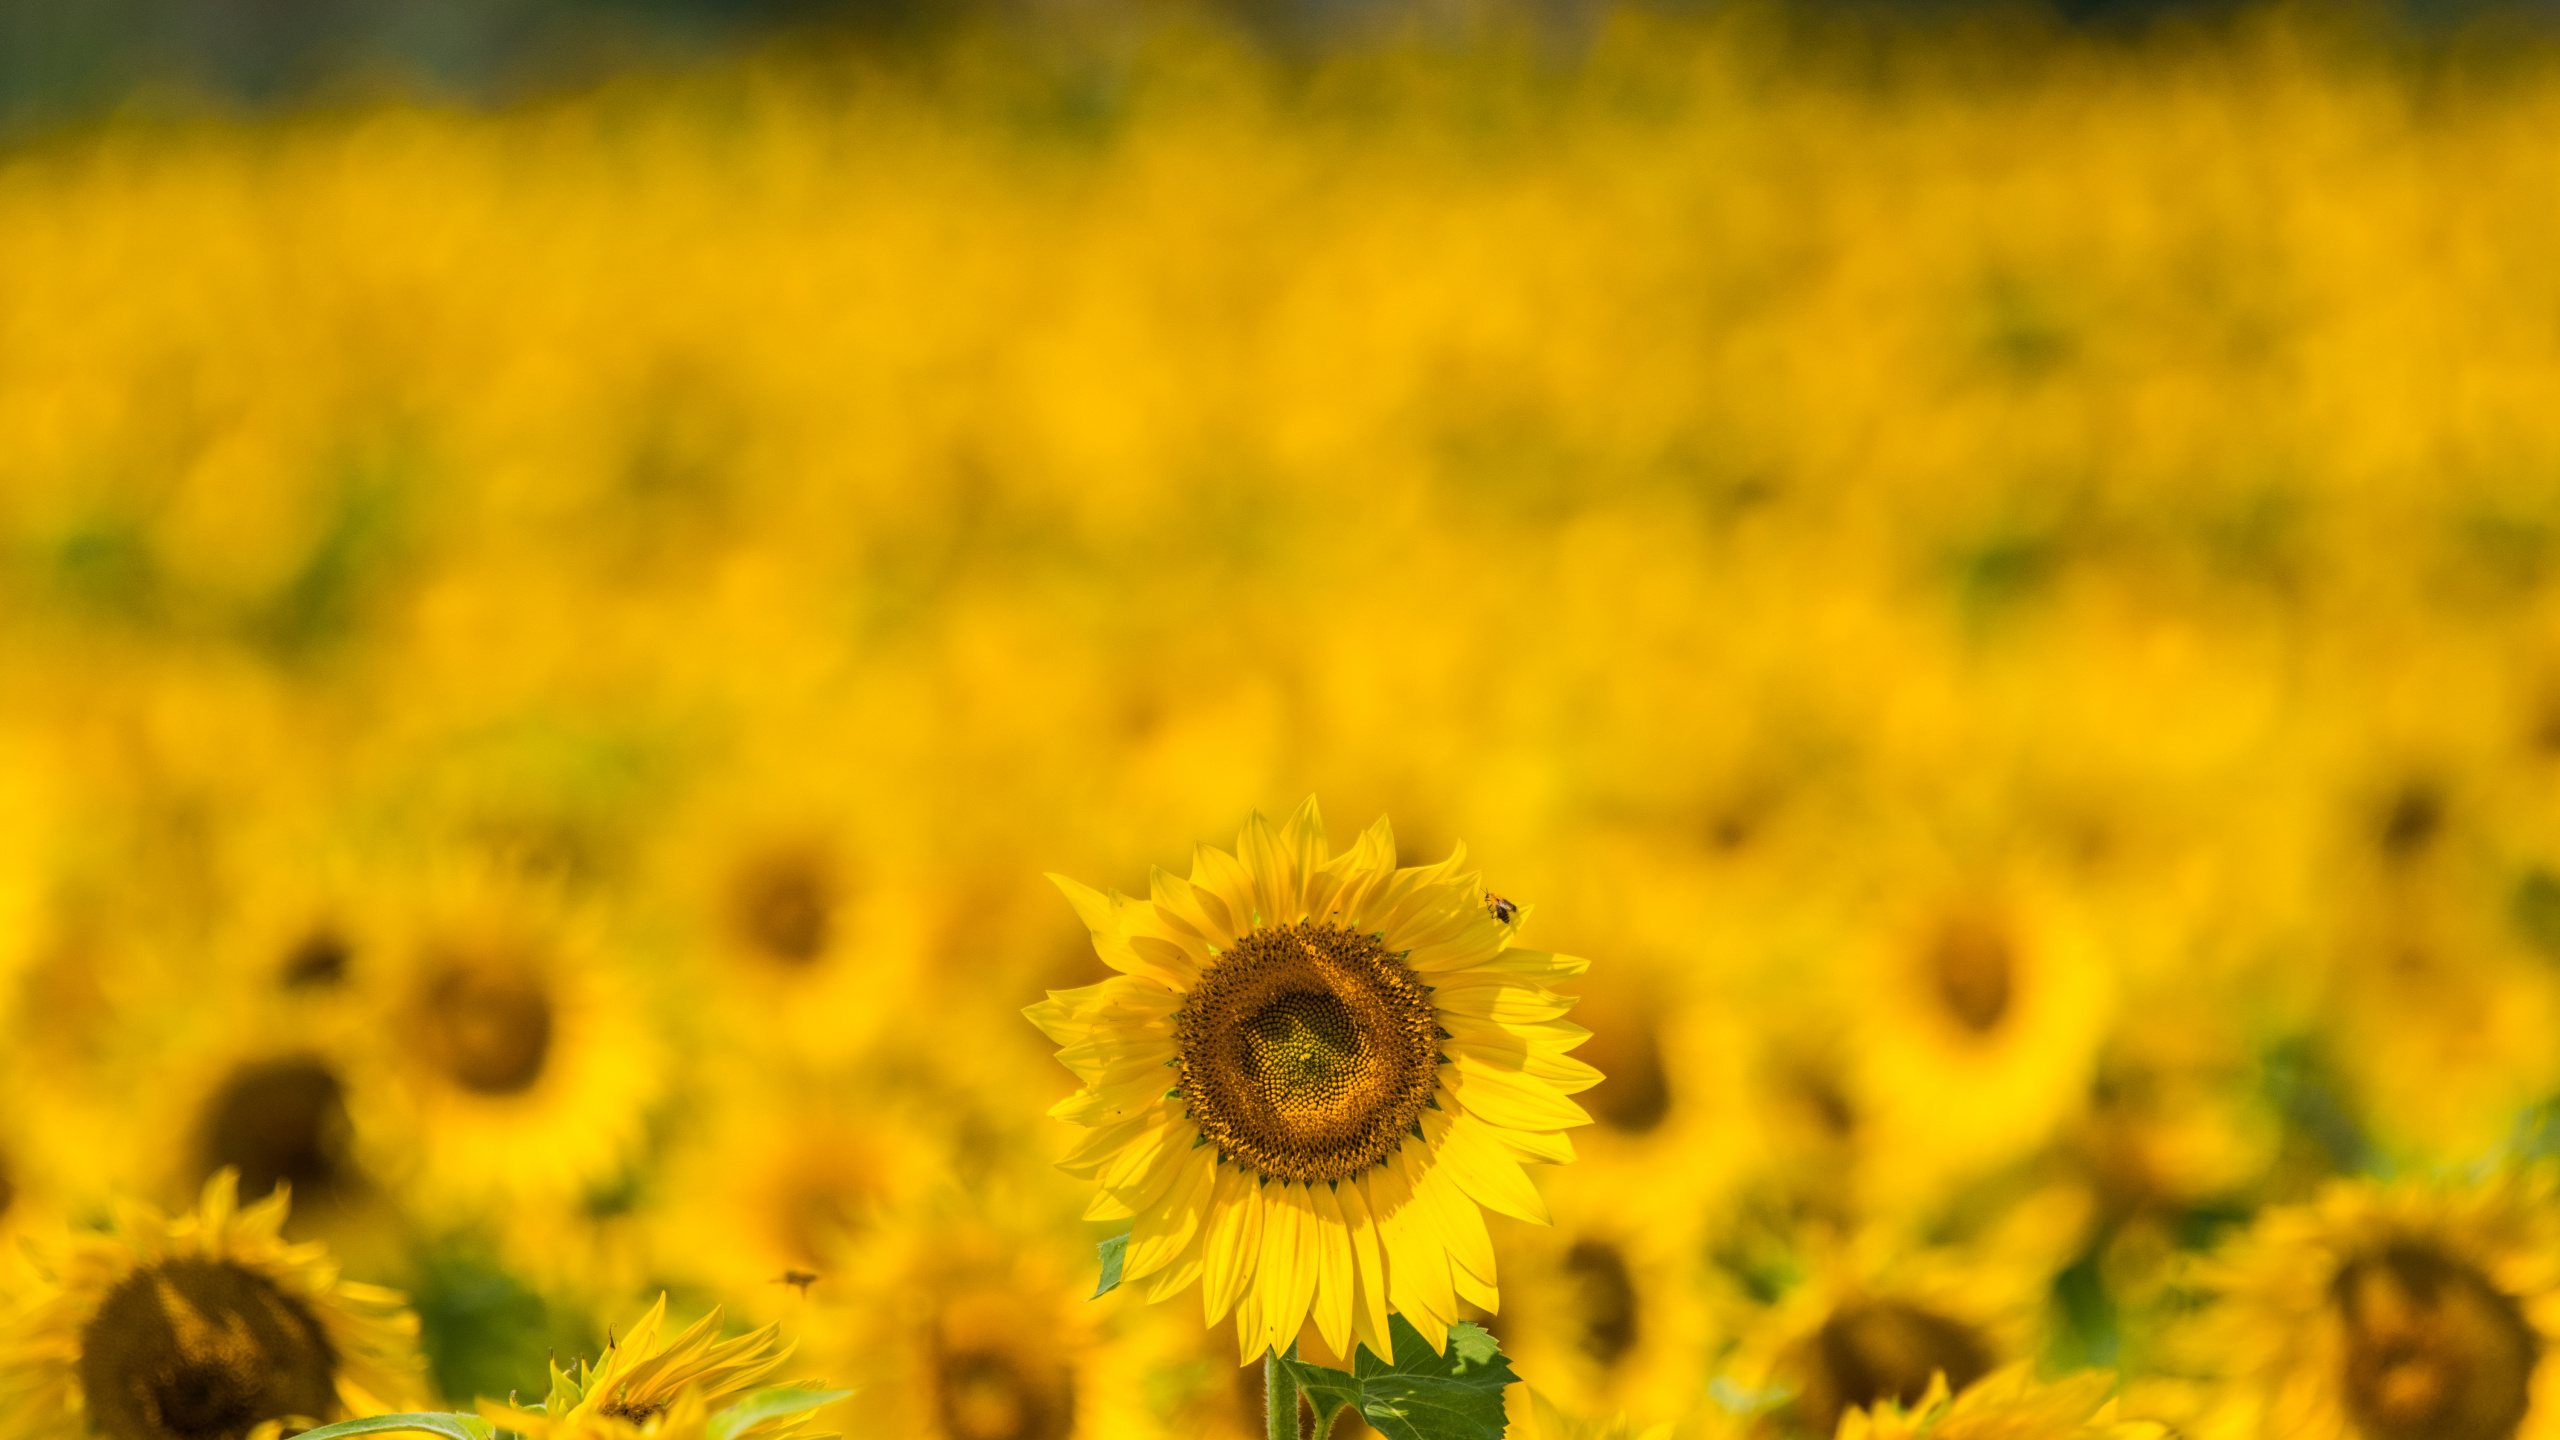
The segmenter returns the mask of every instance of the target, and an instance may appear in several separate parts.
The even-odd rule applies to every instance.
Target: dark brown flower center
[[[351,1130],[340,1080],[328,1066],[312,1057],[290,1057],[243,1066],[221,1087],[206,1110],[203,1123],[202,1170],[208,1174],[227,1166],[238,1170],[240,1195],[252,1199],[268,1195],[280,1181],[291,1184],[297,1202],[325,1198],[349,1178],[345,1165]]]
[[[2528,1408],[2530,1375],[2538,1355],[2538,1339],[2517,1303],[2473,1269],[2416,1244],[2396,1244],[2341,1269],[2331,1290],[2347,1336],[2342,1389],[2348,1414],[2365,1440],[2502,1440],[2516,1431]]]
[[[321,928],[307,935],[288,951],[279,972],[280,983],[287,989],[300,990],[335,988],[346,981],[353,951],[345,939],[332,930]]]
[[[262,1276],[226,1261],[175,1259],[137,1270],[108,1293],[81,1333],[77,1373],[88,1405],[91,1432],[118,1440],[237,1440],[263,1421],[273,1419],[327,1420],[334,1416],[336,1358],[324,1333],[306,1309]]]
[[[1344,1179],[1380,1162],[1404,1140],[1435,1089],[1439,1034],[1426,987],[1379,939],[1328,925],[1305,923],[1251,932],[1214,961],[1176,1016],[1180,1091],[1191,1117],[1221,1154],[1263,1175],[1310,1182]]]
[[[807,966],[826,956],[835,937],[835,913],[841,900],[831,867],[817,854],[787,850],[764,856],[740,871],[730,893],[731,922],[739,936],[757,953],[787,966]]]
[[[1948,1014],[1973,1035],[1987,1036],[1997,1029],[2013,1005],[2014,957],[2008,939],[1998,927],[1976,918],[1953,920],[1940,930],[1930,953],[1930,974],[1937,996]]]
[[[1072,1377],[1061,1367],[1049,1374],[1031,1373],[1020,1358],[994,1348],[945,1349],[937,1358],[937,1416],[947,1440],[1064,1440],[1074,1429],[1074,1395]]]
[[[1584,1353],[1603,1366],[1615,1365],[1640,1339],[1638,1299],[1628,1266],[1618,1248],[1605,1241],[1587,1239],[1578,1242],[1566,1253],[1565,1268],[1577,1285],[1582,1332],[1578,1342]]]
[[[1793,1358],[1801,1389],[1794,1404],[1796,1419],[1809,1430],[1826,1437],[1836,1432],[1841,1414],[1889,1400],[1908,1406],[1924,1396],[1934,1374],[1943,1373],[1951,1390],[1960,1391],[1993,1369],[1993,1354],[1986,1337],[1970,1326],[1903,1301],[1868,1301],[1846,1305],[1834,1313]]]
[[[553,1041],[554,1017],[551,998],[539,980],[518,967],[458,962],[439,969],[425,986],[417,1044],[455,1084],[468,1091],[487,1096],[516,1095],[529,1089],[540,1079]]]

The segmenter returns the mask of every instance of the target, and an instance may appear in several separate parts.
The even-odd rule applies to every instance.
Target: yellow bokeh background
[[[0,1226],[81,1224],[118,1192],[179,1204],[220,1164],[297,1187],[297,1228],[416,1297],[449,1399],[523,1386],[655,1297],[786,1323],[810,1372],[862,1383],[874,1432],[988,1440],[1245,1433],[1259,1401],[1186,1302],[1087,1301],[1096,1240],[1044,1109],[1073,1085],[1019,1008],[1103,972],[1044,870],[1122,890],[1314,792],[1341,842],[1385,812],[1413,862],[1463,840],[1539,943],[1583,955],[1597,1125],[1545,1187],[1555,1230],[1499,1222],[1508,1352],[1562,1406],[1727,1434],[1822,1286],[1904,1273],[2009,1359],[2149,1366],[2176,1257],[2333,1174],[2411,1174],[2540,1154],[2560,1076],[2560,268],[2560,85],[2536,52],[2421,54],[2365,31],[2282,13],[2124,42],[2015,30],[1615,18],[1569,60],[1520,37],[1278,59],[1181,23],[1061,48],[969,40],[922,58],[780,51],[492,109],[361,103],[261,118],[104,120],[0,151]]]

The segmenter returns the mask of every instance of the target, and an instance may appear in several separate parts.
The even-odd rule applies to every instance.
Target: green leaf
[[[1391,1440],[1499,1440],[1508,1425],[1502,1390],[1517,1379],[1489,1332],[1464,1322],[1451,1326],[1446,1354],[1435,1353],[1403,1316],[1390,1315],[1390,1342],[1396,1356],[1391,1366],[1363,1348],[1355,1355],[1353,1372],[1347,1373],[1298,1360],[1293,1352],[1281,1361],[1318,1413],[1320,1431],[1345,1406],[1357,1409],[1370,1426]]]
[[[1098,1287],[1088,1299],[1097,1299],[1118,1287],[1121,1282],[1127,1250],[1132,1236],[1125,1233],[1100,1242],[1099,1251],[1101,1266]]]
[[[346,1437],[402,1432],[411,1433],[424,1432],[448,1437],[452,1440],[493,1440],[495,1432],[493,1423],[475,1414],[452,1412],[393,1414],[353,1419],[299,1432],[307,1440],[335,1440]]]
[[[821,1390],[798,1387],[778,1387],[757,1392],[711,1416],[706,1427],[710,1440],[730,1440],[760,1421],[805,1412],[847,1397],[855,1393],[851,1389]]]

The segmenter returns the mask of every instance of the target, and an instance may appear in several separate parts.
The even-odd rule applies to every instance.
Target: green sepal
[[[1132,1237],[1129,1232],[1101,1241],[1098,1250],[1101,1268],[1097,1288],[1089,1299],[1097,1299],[1118,1287],[1121,1283],[1127,1250]]]
[[[1435,1353],[1408,1320],[1391,1313],[1389,1338],[1396,1359],[1392,1366],[1364,1348],[1358,1349],[1349,1374],[1298,1359],[1294,1348],[1280,1361],[1317,1411],[1319,1432],[1346,1406],[1357,1409],[1371,1427],[1390,1440],[1500,1440],[1508,1424],[1502,1391],[1517,1378],[1490,1333],[1464,1321],[1450,1326],[1446,1353]]]
[[[710,1416],[706,1428],[710,1440],[731,1440],[755,1424],[764,1420],[805,1412],[850,1396],[855,1392],[850,1389],[823,1390],[792,1386],[785,1386],[758,1391]]]
[[[400,1432],[415,1433],[424,1432],[448,1437],[452,1440],[492,1440],[496,1432],[493,1423],[476,1414],[453,1412],[404,1413],[349,1419],[298,1433],[309,1440],[335,1440],[339,1438]]]

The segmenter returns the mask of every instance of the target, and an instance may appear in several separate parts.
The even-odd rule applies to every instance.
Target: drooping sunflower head
[[[1147,900],[1105,895],[1056,876],[1117,977],[1029,1008],[1086,1087],[1051,1113],[1093,1131],[1062,1164],[1102,1186],[1089,1218],[1133,1220],[1124,1276],[1160,1299],[1200,1282],[1211,1323],[1235,1310],[1244,1359],[1290,1344],[1312,1315],[1322,1348],[1346,1356],[1356,1341],[1387,1356],[1387,1313],[1402,1312],[1438,1347],[1461,1299],[1491,1309],[1496,1302],[1494,1260],[1479,1205],[1544,1224],[1545,1208],[1519,1166],[1573,1157],[1562,1131],[1590,1120],[1568,1097],[1600,1076],[1567,1054],[1587,1033],[1561,1018],[1572,1002],[1548,988],[1585,962],[1515,945],[1522,907],[1489,894],[1457,854],[1437,866],[1400,868],[1383,819],[1347,855],[1331,855],[1312,800],[1283,828],[1253,817],[1233,854],[1200,846],[1188,880],[1157,871]]]
[[[540,1413],[483,1400],[482,1415],[503,1427],[538,1436],[616,1435],[624,1425],[634,1433],[660,1433],[673,1421],[719,1410],[763,1385],[786,1361],[792,1350],[773,1325],[721,1341],[722,1312],[714,1309],[669,1341],[661,1342],[667,1304],[664,1297],[593,1363],[581,1360],[571,1367],[551,1366],[551,1385]],[[741,1434],[764,1440],[799,1434],[809,1418],[806,1413],[752,1426]]]
[[[19,1438],[95,1435],[121,1440],[239,1440],[268,1421],[306,1424],[411,1407],[423,1389],[414,1318],[396,1293],[342,1280],[321,1245],[285,1243],[279,1235],[288,1203],[283,1191],[244,1209],[236,1205],[236,1176],[224,1170],[206,1184],[198,1211],[173,1220],[141,1205],[122,1210],[113,1233],[68,1237],[44,1262],[50,1275],[9,1327],[0,1358],[0,1434]]]
[[[2560,1235],[2552,1221],[2547,1177],[2508,1176],[2467,1188],[2342,1182],[2310,1204],[2270,1210],[2206,1272],[2217,1302],[2191,1329],[2189,1337],[2230,1383],[2225,1393],[2241,1412],[2285,1433],[2336,1440],[2506,1440],[2560,1433],[2560,1398],[2547,1394],[2560,1378],[2550,1359],[2560,1330]]]

